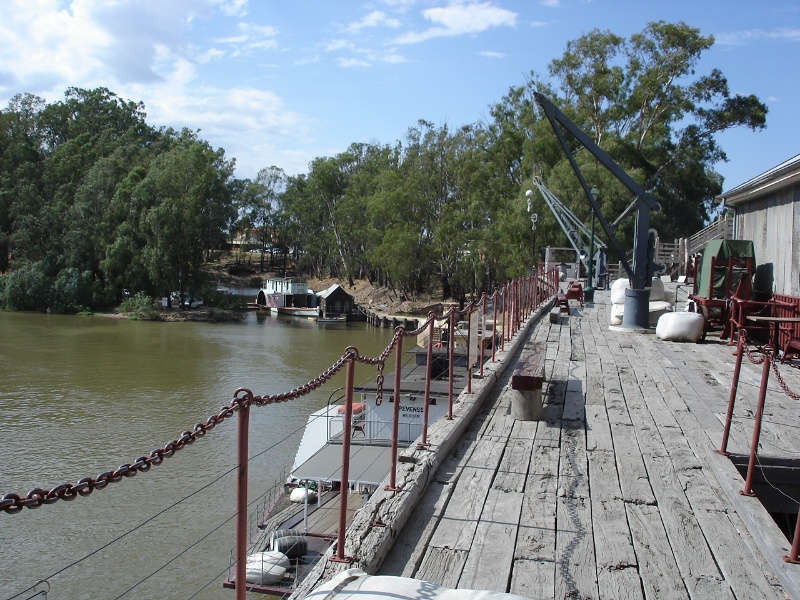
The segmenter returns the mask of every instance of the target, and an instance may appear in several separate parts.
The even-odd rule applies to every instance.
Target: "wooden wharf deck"
[[[375,574],[407,576],[455,588],[510,592],[534,599],[588,598],[613,599],[800,598],[800,566],[782,561],[791,545],[757,498],[739,495],[744,479],[731,460],[718,454],[734,363],[733,348],[711,333],[703,344],[667,343],[651,335],[608,330],[609,292],[596,290],[594,304],[571,306],[570,316],[551,323],[544,319],[526,333],[529,341],[546,341],[545,419],[539,422],[513,420],[507,391],[512,369],[500,376],[480,412],[438,468]],[[800,450],[800,402],[788,398],[770,378],[759,453],[797,460]],[[728,451],[744,456],[748,454],[761,369],[744,358]],[[787,367],[780,370],[790,390],[800,391],[800,372]],[[797,514],[797,493],[786,499],[787,512]],[[789,459],[788,479],[800,480]]]

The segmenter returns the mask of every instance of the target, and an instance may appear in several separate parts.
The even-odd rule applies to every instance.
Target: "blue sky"
[[[743,128],[718,137],[730,160],[717,166],[728,189],[800,153],[800,2],[796,0],[439,0],[0,0],[0,108],[16,93],[31,92],[50,102],[62,99],[66,87],[106,87],[124,98],[145,103],[149,123],[200,130],[200,136],[236,160],[238,177],[254,177],[260,168],[276,165],[290,174],[303,173],[313,157],[334,155],[355,142],[395,143],[420,119],[454,127],[487,119],[489,105],[500,100],[510,87],[523,84],[532,69],[544,76],[549,62],[563,54],[567,42],[597,27],[628,38],[653,20],[682,21],[717,39],[697,69],[698,76],[718,67],[727,78],[732,93],[755,94],[769,106],[768,129],[757,134]]]

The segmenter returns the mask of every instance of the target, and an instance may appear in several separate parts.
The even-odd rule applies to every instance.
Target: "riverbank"
[[[116,312],[92,313],[91,316],[110,318],[147,321],[174,322],[207,322],[218,323],[243,321],[247,314],[247,310],[234,310],[209,307],[184,310],[171,309],[155,310],[144,312]]]

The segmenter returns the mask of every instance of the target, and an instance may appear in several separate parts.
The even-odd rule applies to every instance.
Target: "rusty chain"
[[[86,477],[79,480],[76,484],[62,483],[49,490],[34,488],[24,497],[15,493],[6,493],[0,500],[0,511],[10,514],[15,514],[26,508],[34,508],[55,503],[59,500],[71,501],[80,496],[88,496],[95,490],[103,489],[108,485],[150,470],[152,466],[160,465],[166,458],[170,458],[179,450],[193,443],[241,409],[252,405],[263,406],[298,398],[318,388],[333,377],[343,366],[349,360],[357,357],[357,351],[349,347],[335,363],[319,376],[304,385],[285,393],[263,397],[254,395],[248,390],[241,388],[235,392],[233,401],[203,423],[199,423],[190,431],[184,431],[179,438],[169,442],[162,448],[155,449],[147,456],[141,456],[130,464],[123,464],[115,470],[103,472],[96,477]]]
[[[750,362],[755,365],[761,365],[766,358],[766,349],[762,346],[756,346],[756,352],[762,353],[760,357],[756,358],[755,359],[748,346],[747,331],[743,328],[739,328],[738,335],[742,338],[742,342],[741,346],[745,354]]]
[[[783,378],[779,370],[777,363],[777,351],[774,347],[771,351],[765,347],[757,346],[756,351],[761,353],[760,358],[754,358],[747,345],[747,331],[743,328],[739,330],[739,334],[742,338],[742,347],[751,363],[755,365],[761,365],[764,361],[769,359],[771,368],[777,380],[782,391],[790,398],[794,400],[800,400],[800,394],[791,390]],[[792,365],[788,365],[792,368],[796,369],[799,367]]]
[[[790,398],[796,401],[800,399],[800,395],[790,389],[782,377],[777,366],[777,361],[772,359],[772,369],[778,382],[780,387],[785,394]]]

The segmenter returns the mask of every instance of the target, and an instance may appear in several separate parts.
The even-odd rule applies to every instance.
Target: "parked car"
[[[194,298],[189,295],[189,292],[176,292],[171,293],[171,302],[173,307],[184,309],[196,308],[203,305],[203,298]]]

